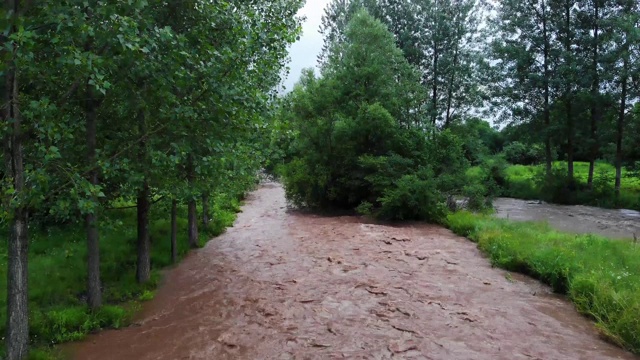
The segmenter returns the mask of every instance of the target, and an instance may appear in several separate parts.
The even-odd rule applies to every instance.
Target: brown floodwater
[[[496,210],[496,216],[518,221],[546,221],[551,226],[562,231],[584,234],[596,234],[616,239],[633,239],[634,233],[640,240],[640,212],[632,210],[618,209],[607,209],[585,206],[570,206],[558,205],[535,201],[530,201],[508,198],[499,198],[494,201],[494,206]]]
[[[146,303],[136,325],[120,330],[104,331],[69,347],[76,359],[387,359],[635,359],[632,355],[602,340],[591,322],[577,313],[570,303],[537,282],[493,268],[472,243],[442,228],[423,224],[386,225],[369,223],[358,217],[326,217],[287,210],[282,188],[276,184],[266,184],[250,195],[234,227],[167,273],[155,299]]]

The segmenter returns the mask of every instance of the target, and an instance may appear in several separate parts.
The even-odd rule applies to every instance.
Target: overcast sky
[[[307,0],[306,5],[300,11],[298,15],[306,17],[303,27],[303,33],[300,40],[291,46],[290,52],[291,62],[289,66],[291,70],[288,78],[284,83],[286,91],[290,91],[298,80],[300,76],[302,69],[317,66],[317,58],[321,51],[323,43],[323,39],[319,32],[322,16],[324,13],[324,9],[331,0]]]

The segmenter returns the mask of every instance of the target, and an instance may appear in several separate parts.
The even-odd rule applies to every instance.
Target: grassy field
[[[553,230],[544,224],[534,223],[516,223],[494,218],[490,216],[460,212],[448,216],[448,225],[455,233],[467,237],[478,244],[480,249],[488,255],[493,265],[512,271],[523,273],[536,278],[550,285],[558,293],[567,294],[576,307],[578,311],[594,320],[602,334],[612,341],[635,353],[640,355],[640,270],[640,246],[631,242],[615,241],[592,235],[576,235],[561,233]]]
[[[127,325],[131,315],[138,309],[140,302],[151,299],[160,279],[161,269],[171,265],[170,254],[170,225],[169,208],[158,203],[152,207],[151,221],[152,257],[152,279],[148,284],[140,285],[135,282],[136,245],[136,209],[118,210],[108,210],[104,218],[100,241],[101,249],[101,272],[103,287],[104,306],[94,314],[84,304],[85,294],[86,255],[85,234],[82,225],[69,225],[59,228],[31,229],[29,269],[30,330],[33,348],[31,359],[47,359],[53,357],[48,348],[54,344],[81,339],[89,333],[104,328],[117,328]],[[240,203],[237,198],[218,197],[212,210],[212,223],[207,231],[200,230],[202,244],[212,237],[220,234],[234,222]],[[0,308],[6,309],[7,273],[6,242],[0,242]],[[188,252],[186,210],[182,209],[178,218],[178,242],[180,259]],[[6,333],[6,310],[0,313],[0,333]],[[4,341],[0,345],[0,358],[2,358]]]
[[[620,199],[615,199],[614,189],[615,167],[607,163],[597,162],[594,177],[594,190],[590,192],[582,191],[575,194],[569,199],[563,200],[569,204],[579,204],[610,208],[624,208],[640,210],[640,177],[639,177],[623,168]],[[511,165],[506,168],[507,185],[503,190],[503,196],[529,200],[540,199],[554,202],[548,197],[549,193],[543,193],[538,186],[539,180],[544,170],[543,165],[530,166],[518,165]],[[576,179],[583,187],[588,178],[589,162],[575,162],[574,166]],[[479,177],[482,170],[478,167],[473,167],[466,173],[471,179]],[[554,170],[560,173],[566,172],[567,162],[554,162]]]

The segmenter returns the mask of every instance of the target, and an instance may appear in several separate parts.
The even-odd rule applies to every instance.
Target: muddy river
[[[521,221],[545,221],[558,230],[576,233],[591,233],[617,239],[633,239],[634,235],[640,239],[640,212],[631,210],[615,210],[584,206],[564,206],[535,201],[530,201],[507,198],[499,198],[494,201],[494,206],[498,217]]]
[[[368,223],[357,217],[324,217],[287,211],[282,188],[275,184],[265,184],[250,196],[234,227],[189,257],[167,275],[155,299],[147,303],[136,324],[123,330],[102,332],[72,346],[75,357],[81,359],[384,359],[635,359],[632,355],[602,340],[591,322],[578,314],[568,302],[534,281],[493,268],[472,243],[442,228],[421,224],[394,226]]]

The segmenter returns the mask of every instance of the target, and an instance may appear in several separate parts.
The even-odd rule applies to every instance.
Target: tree
[[[558,42],[559,52],[557,69],[559,78],[558,89],[559,93],[558,104],[563,104],[563,108],[564,121],[560,121],[564,126],[566,140],[567,166],[567,171],[569,182],[574,183],[575,135],[575,94],[578,89],[576,85],[579,74],[578,72],[579,68],[577,62],[575,51],[576,45],[576,23],[575,8],[578,1],[572,0],[557,0],[550,2],[550,7],[552,22],[553,33]]]
[[[600,144],[599,127],[603,120],[605,109],[605,97],[602,93],[603,89],[602,83],[606,83],[610,67],[608,56],[610,50],[608,44],[610,40],[603,30],[606,30],[607,19],[610,15],[611,2],[607,0],[591,0],[580,2],[578,10],[579,25],[578,30],[578,43],[584,51],[581,55],[581,61],[583,65],[584,73],[589,75],[583,77],[580,85],[588,95],[587,100],[589,108],[589,159],[590,165],[587,183],[588,187],[592,189],[595,169],[595,163],[600,151]]]
[[[385,0],[377,2],[362,0],[336,0],[329,4],[325,12],[321,30],[325,37],[325,44],[322,59],[326,58],[332,43],[343,41],[346,25],[357,9],[364,8],[373,16],[385,24],[394,35],[397,46],[403,51],[405,58],[422,72],[421,83],[425,87],[423,105],[430,114],[431,125],[447,127],[457,119],[462,119],[467,116],[472,108],[480,105],[479,66],[481,59],[479,51],[481,36],[479,30],[485,5],[482,1],[470,0],[447,1],[433,0],[410,1],[406,0]]]
[[[497,4],[497,15],[491,22],[496,35],[491,44],[490,58],[495,62],[493,70],[497,72],[493,92],[497,100],[503,100],[502,104],[512,119],[518,119],[522,121],[542,121],[542,136],[545,146],[545,166],[547,175],[551,174],[553,157],[552,152],[551,104],[555,101],[553,90],[556,70],[553,65],[557,62],[557,47],[552,35],[552,18],[551,9],[547,0],[541,0],[532,2],[504,1]]]
[[[7,356],[9,360],[26,359],[29,339],[28,314],[28,217],[26,202],[28,194],[25,185],[25,175],[23,151],[23,123],[19,108],[19,82],[17,62],[18,45],[21,37],[25,35],[19,28],[20,18],[24,10],[18,0],[5,0],[3,9],[6,31],[2,37],[2,79],[3,89],[2,94],[3,104],[1,114],[3,135],[6,184],[3,194],[11,194],[4,201],[3,206],[8,211],[10,230],[9,240],[7,305],[8,321],[6,338],[7,346]]]
[[[637,28],[640,23],[640,8],[637,2],[633,1],[620,1],[618,13],[615,19],[616,27],[622,31],[617,32],[616,47],[615,53],[619,64],[616,73],[616,77],[619,89],[619,99],[618,114],[616,124],[615,138],[616,148],[615,163],[616,171],[614,188],[617,199],[620,195],[622,173],[624,132],[629,105],[632,103],[632,99],[636,100],[638,96],[637,86],[633,87],[630,83],[630,79],[637,79],[640,74],[638,66],[636,65],[639,58],[639,53],[640,33]]]
[[[332,43],[319,79],[310,71],[306,71],[284,104],[284,118],[291,118],[294,136],[291,159],[286,168],[284,178],[287,198],[296,204],[313,208],[332,208],[355,209],[385,218],[441,220],[444,214],[444,193],[461,192],[464,179],[455,175],[463,172],[467,164],[462,151],[462,144],[451,132],[434,133],[429,114],[424,111],[425,88],[421,84],[419,71],[409,63],[386,26],[363,9],[353,15],[345,30],[343,39]]]
[[[203,194],[212,194],[212,200],[220,196],[235,196],[249,187],[263,159],[255,154],[254,140],[263,132],[264,120],[286,59],[288,45],[294,41],[299,31],[299,22],[295,15],[301,5],[300,0],[289,0],[272,3],[256,1],[236,2],[222,1],[213,3],[194,0],[175,2],[140,0],[102,3],[76,0],[44,1],[35,6],[7,0],[3,12],[7,31],[3,37],[3,92],[6,102],[2,113],[3,159],[8,167],[2,172],[3,218],[11,223],[9,288],[7,345],[10,359],[20,359],[26,356],[28,342],[27,237],[28,217],[42,224],[84,224],[87,240],[87,303],[95,311],[102,303],[100,271],[99,233],[104,228],[102,219],[105,208],[116,199],[134,203],[137,210],[137,280],[142,283],[149,280],[151,271],[149,224],[150,210],[154,203],[165,198],[172,200],[172,260],[177,258],[177,209],[180,204],[188,203]],[[190,240],[197,244],[197,227]]]

